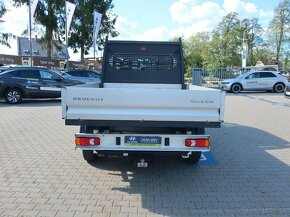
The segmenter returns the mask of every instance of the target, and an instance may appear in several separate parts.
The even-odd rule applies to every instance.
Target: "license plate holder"
[[[130,146],[153,147],[160,147],[161,145],[161,137],[157,136],[125,136],[124,141],[124,146]]]

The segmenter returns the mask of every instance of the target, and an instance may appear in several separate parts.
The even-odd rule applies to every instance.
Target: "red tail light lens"
[[[185,142],[185,146],[188,147],[209,147],[210,142],[209,139],[186,139]]]
[[[91,138],[83,137],[79,137],[75,139],[75,144],[79,146],[96,146],[100,145],[100,138]]]

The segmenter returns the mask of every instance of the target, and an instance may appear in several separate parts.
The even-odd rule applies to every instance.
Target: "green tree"
[[[185,77],[187,78],[191,78],[191,69],[194,68],[201,68],[205,66],[204,64],[205,64],[203,56],[204,51],[207,49],[209,41],[210,41],[210,36],[208,32],[200,32],[191,36],[189,39],[181,38],[182,42],[183,53],[185,69]],[[178,42],[180,38],[176,37],[169,40],[172,41]]]
[[[270,47],[268,43],[262,43],[257,49],[254,55],[254,57],[258,62],[258,60],[263,62],[264,63],[269,63],[267,62],[271,61],[275,54],[269,47]]]
[[[210,42],[210,37],[208,32],[199,32],[189,38],[185,43],[185,56],[186,56],[188,60],[187,60],[192,66],[193,67],[199,67],[197,68],[203,67],[204,63],[204,52],[207,48],[209,40]]]
[[[204,52],[207,48],[210,38],[209,33],[205,32],[201,32],[192,36],[188,39],[183,42],[184,57],[185,63],[186,72],[189,76],[191,68],[200,68],[204,66]]]
[[[64,6],[64,2],[61,0],[48,0],[44,1],[39,1],[35,15],[35,19],[36,23],[41,25],[45,27],[45,32],[41,39],[41,43],[46,45],[47,51],[47,55],[48,57],[52,57],[52,52],[53,46],[60,50],[59,45],[60,42],[61,44],[61,38],[62,34],[60,30],[60,27],[64,27],[63,10]]]
[[[272,45],[275,52],[275,56],[277,61],[280,61],[281,56],[281,52],[285,46],[289,46],[290,38],[289,40],[290,28],[290,1],[288,0],[282,0],[275,9],[274,12],[274,16],[269,26],[269,40]]]
[[[258,18],[254,18],[252,19],[245,19],[241,21],[241,25],[240,30],[244,37],[244,39],[247,45],[248,61],[249,65],[255,65],[258,59],[256,54],[260,48],[266,48],[262,46],[263,40],[262,36],[263,32],[263,30],[261,26],[258,21]]]
[[[3,20],[1,19],[6,12],[7,11],[5,6],[3,2],[1,0],[0,2],[0,22],[3,22]]]
[[[204,65],[205,66],[208,68],[218,68],[223,67],[223,58],[221,52],[222,54],[222,48],[221,37],[218,31],[217,30],[213,30],[212,34],[211,39],[208,44],[208,48],[203,51]]]
[[[59,49],[59,44],[61,41],[62,30],[61,32],[60,29],[63,29],[65,24],[64,23],[64,1],[62,0],[39,0],[34,17],[36,23],[42,25],[45,29],[43,36],[41,38],[41,42],[47,49],[47,55],[48,57],[52,57],[52,52],[53,46]],[[16,7],[24,4],[28,5],[29,4],[29,0],[13,0]]]
[[[247,44],[248,50],[248,58],[250,65],[254,65],[257,61],[256,54],[262,42],[262,29],[259,23],[257,18],[249,19],[245,19],[241,21],[238,18],[238,13],[230,13],[225,16],[219,24],[217,28],[213,30],[210,41],[207,47],[203,53],[204,65],[210,68],[219,68],[230,67],[230,68],[241,65],[241,61],[242,43],[244,39]]]
[[[240,27],[240,21],[237,13],[230,13],[225,16],[219,24],[217,28],[212,32],[212,39],[209,45],[209,48],[204,57],[206,64],[210,67],[231,67],[235,66],[240,65],[240,54],[239,50],[242,41]]]
[[[82,61],[85,55],[89,54],[89,50],[93,47],[93,12],[96,11],[102,14],[102,19],[98,37],[97,38],[97,44],[100,51],[105,43],[106,36],[116,37],[119,33],[113,28],[116,22],[117,16],[112,14],[111,10],[115,6],[112,4],[112,0],[101,0],[97,1],[93,0],[81,0],[73,2],[76,4],[76,8],[73,19],[71,27],[70,36],[68,43],[71,48],[72,48],[76,54],[80,49],[81,59]]]
[[[0,44],[1,44],[10,48],[11,48],[9,42],[9,41],[12,37],[14,39],[17,37],[12,33],[10,33],[0,32]],[[2,18],[5,14],[7,11],[7,10],[3,1],[0,1],[0,25],[5,22]],[[1,27],[0,30],[1,32]]]
[[[8,41],[7,43],[9,35],[5,33],[2,33],[1,31],[0,36],[0,44],[4,45],[9,46]],[[0,2],[0,24],[4,22],[2,19],[3,16],[6,12],[7,11],[5,6],[3,2],[1,0]]]

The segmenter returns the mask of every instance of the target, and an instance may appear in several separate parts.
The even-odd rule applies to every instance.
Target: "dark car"
[[[15,104],[20,102],[24,98],[57,98],[61,96],[61,88],[65,86],[69,86],[74,85],[83,84],[83,82],[73,80],[64,78],[56,72],[49,70],[45,68],[29,67],[23,67],[19,68],[12,68],[1,73],[0,74],[0,97],[4,97],[7,103]]]
[[[289,81],[285,89],[284,94],[285,97],[290,99],[290,83]]]
[[[71,70],[66,72],[62,75],[66,78],[67,78],[80,81],[86,83],[100,83],[101,81],[101,76],[99,72],[90,70]]]

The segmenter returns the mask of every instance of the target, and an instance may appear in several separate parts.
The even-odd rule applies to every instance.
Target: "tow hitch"
[[[142,157],[138,163],[137,161],[137,167],[139,168],[143,167],[141,168],[145,168],[148,167],[148,163],[146,162],[145,161]]]

